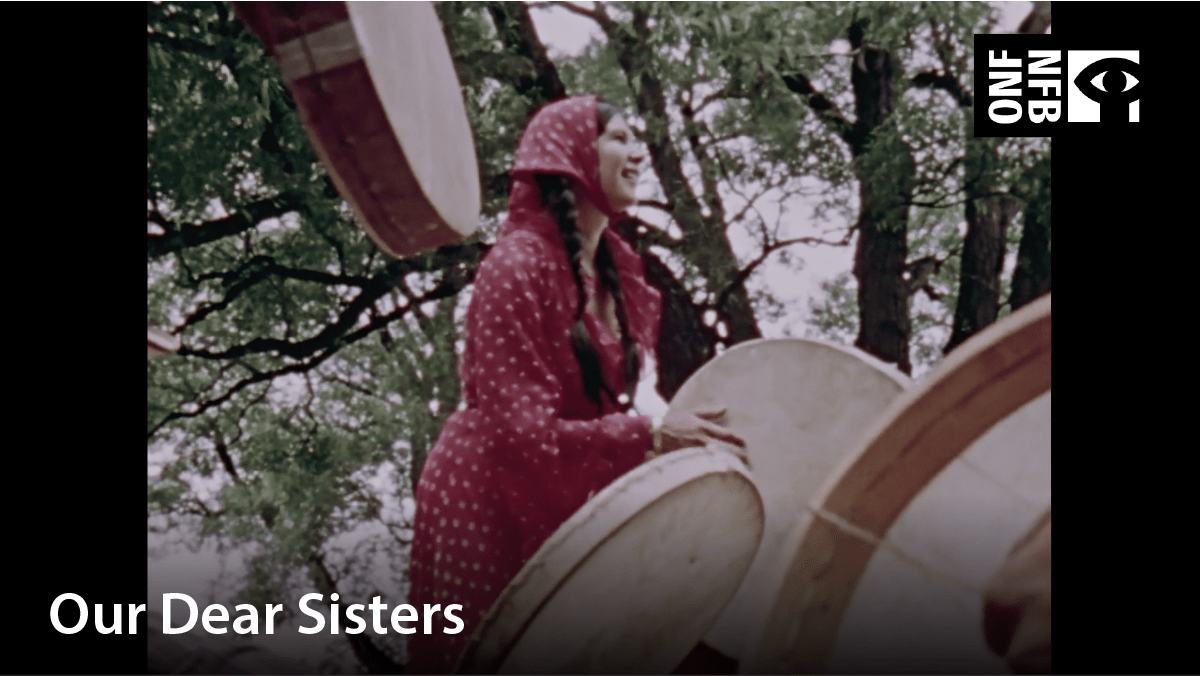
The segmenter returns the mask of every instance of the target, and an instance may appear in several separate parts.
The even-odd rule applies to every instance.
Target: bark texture
[[[882,142],[875,135],[895,111],[897,98],[897,68],[890,53],[863,43],[863,27],[856,22],[848,32],[852,47],[863,50],[852,66],[851,81],[855,97],[857,119],[854,126],[852,150],[862,165],[860,172],[860,211],[857,226],[858,237],[853,272],[857,282],[860,323],[855,346],[887,362],[895,363],[902,372],[911,374],[909,350],[911,327],[909,315],[909,288],[904,279],[907,254],[908,205],[911,201],[915,166],[907,147],[898,141],[885,153],[876,153],[873,144]],[[890,172],[879,172],[871,165],[881,156],[899,156],[901,160]]]
[[[968,115],[968,134],[965,166],[967,173],[967,200],[965,211],[967,230],[964,240],[959,288],[951,336],[943,351],[947,354],[969,338],[995,321],[1002,306],[1002,275],[1007,243],[1008,228],[1021,207],[1020,202],[1010,196],[996,194],[1000,188],[995,177],[996,139],[974,138],[973,125]],[[1047,230],[1044,261],[1038,254],[1041,233],[1039,218],[1031,212],[1036,210],[1037,199],[1027,201],[1025,211],[1026,229],[1019,248],[1045,265],[1046,287],[1048,291],[1049,246]],[[1051,21],[1050,2],[1037,2],[1018,28],[1018,34],[1040,34],[1049,28]],[[1018,272],[1014,274],[1014,286],[1011,298],[1021,302],[1009,305],[1013,310],[1029,300],[1024,294],[1033,292],[1039,285],[1033,282],[1032,258],[1028,258],[1024,266],[1018,261]],[[1019,276],[1023,287],[1021,294],[1015,291]],[[1027,234],[1031,241],[1024,241]]]

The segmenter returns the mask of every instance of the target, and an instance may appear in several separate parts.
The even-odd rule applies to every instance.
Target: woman
[[[466,626],[454,635],[440,631],[454,624],[437,616],[432,634],[411,634],[409,673],[446,673],[453,669],[468,640],[499,594],[546,539],[596,492],[658,452],[705,444],[711,437],[744,446],[740,439],[712,421],[722,412],[672,413],[660,423],[627,413],[644,359],[656,346],[661,304],[659,293],[645,283],[639,256],[607,227],[610,219],[633,204],[641,153],[632,131],[616,107],[592,97],[577,97],[548,105],[535,116],[522,137],[513,170],[509,212],[498,241],[480,265],[468,310],[461,372],[465,407],[451,416],[425,464],[418,484],[409,602],[423,612],[424,604],[463,605],[456,614]]]

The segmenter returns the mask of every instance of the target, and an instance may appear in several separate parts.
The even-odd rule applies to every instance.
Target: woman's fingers
[[[721,407],[708,407],[695,411],[693,414],[702,419],[716,421],[723,417],[728,409]]]
[[[741,448],[745,448],[746,444],[740,437],[731,430],[725,427],[709,422],[705,422],[703,429],[710,436],[717,439],[737,446]]]
[[[744,451],[746,444],[743,439],[727,427],[723,426],[720,422],[727,412],[726,407],[709,407],[689,412],[679,411],[669,413],[664,419],[664,449],[672,449],[696,446],[705,446],[711,441],[718,441],[728,445],[744,460],[748,460]]]
[[[715,439],[710,439],[706,445],[710,447],[716,447],[722,450],[728,451],[734,455],[745,464],[748,468],[751,466],[748,452],[744,447]]]

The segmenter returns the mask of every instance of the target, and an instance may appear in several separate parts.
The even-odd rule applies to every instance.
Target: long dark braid
[[[543,206],[557,221],[560,235],[567,251],[571,269],[577,288],[578,305],[575,319],[570,332],[573,350],[580,367],[586,396],[602,409],[600,394],[602,389],[614,403],[620,404],[615,394],[604,381],[599,357],[582,317],[586,306],[586,293],[581,270],[582,236],[577,226],[576,196],[570,180],[564,176],[540,174],[535,176],[542,198]],[[630,330],[619,275],[605,239],[601,238],[596,251],[596,267],[598,278],[614,300],[624,358],[625,393],[629,399],[622,408],[627,408],[631,405],[641,365],[635,341]],[[608,121],[620,111],[607,102],[599,102],[597,107],[598,125],[601,131],[606,128]]]
[[[640,368],[640,358],[634,338],[630,329],[622,290],[620,284],[620,275],[614,263],[606,240],[602,238],[598,246],[596,261],[597,272],[601,281],[608,290],[615,303],[615,309],[621,334],[620,339],[624,356],[624,374],[627,396],[632,403]]]
[[[624,356],[624,374],[628,407],[632,405],[642,361],[630,328],[619,275],[614,263],[606,240],[601,237],[596,257],[596,267],[598,275],[614,300],[616,313],[621,334],[620,338]],[[621,114],[620,109],[609,101],[597,98],[597,117],[598,135],[602,134],[613,117]]]
[[[556,219],[560,235],[568,255],[571,271],[576,283],[578,303],[575,320],[570,331],[572,347],[581,370],[585,394],[600,407],[600,389],[604,390],[613,398],[613,393],[604,382],[598,353],[592,344],[589,333],[582,318],[586,305],[586,294],[581,271],[582,247],[582,236],[576,225],[578,214],[575,202],[576,198],[568,178],[555,175],[536,175],[535,179],[541,192],[543,205]]]

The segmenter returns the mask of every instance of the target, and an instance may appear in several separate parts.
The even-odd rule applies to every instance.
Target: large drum
[[[461,240],[476,230],[480,207],[480,189],[474,145],[459,85],[437,16],[429,2],[268,2],[235,4],[239,15],[275,55],[313,146],[332,179],[373,241],[390,256],[400,257]]]
[[[704,640],[708,646],[742,664],[756,638],[766,630],[766,613],[780,595],[790,558],[784,547],[797,539],[802,525],[797,518],[806,508],[813,495],[861,435],[912,382],[901,372],[857,350],[811,340],[793,339],[766,339],[739,344],[703,366],[683,385],[671,402],[671,410],[714,407],[727,409],[725,423],[747,442],[751,475],[762,496],[766,512],[763,542],[741,587]]]
[[[665,454],[624,475],[589,501],[548,539],[507,587],[473,636],[457,668],[461,673],[670,673],[707,631],[740,584],[753,559],[763,533],[763,507],[759,494],[738,457],[716,448],[693,448]]]
[[[1013,545],[1050,506],[1051,299],[1047,296],[1003,319],[960,346],[926,378],[905,393],[867,430],[796,519],[799,535],[786,546],[786,583],[768,610],[768,620],[740,671],[749,673],[820,672],[1005,673],[1004,660],[988,651],[983,628],[983,592],[989,579],[1003,566]]]

